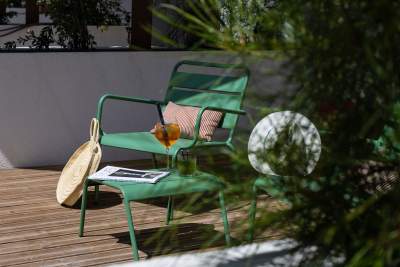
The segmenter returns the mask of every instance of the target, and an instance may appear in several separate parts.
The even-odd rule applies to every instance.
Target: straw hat
[[[59,179],[56,192],[58,203],[68,206],[73,206],[79,199],[82,193],[82,188],[86,177],[94,173],[97,169],[101,160],[101,148],[98,142],[99,140],[99,123],[97,119],[93,118],[91,122],[90,131],[90,140],[79,147],[70,158],[63,170]]]

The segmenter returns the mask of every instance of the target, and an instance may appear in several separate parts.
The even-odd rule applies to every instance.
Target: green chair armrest
[[[155,105],[160,104],[166,104],[162,101],[142,98],[132,97],[122,96],[110,94],[104,94],[99,100],[97,108],[97,113],[96,117],[99,122],[100,126],[100,131],[101,129],[101,122],[103,113],[103,109],[105,101],[109,99],[114,100],[131,102],[149,104]]]
[[[221,108],[206,106],[201,108],[197,116],[195,125],[194,134],[194,144],[196,143],[199,137],[200,126],[201,120],[203,114],[206,110],[219,111],[219,112],[235,114],[240,115],[245,115],[246,113],[246,111],[242,110],[237,110]]]
[[[246,115],[246,111],[242,110],[225,109],[225,108],[212,107],[206,106],[207,107],[203,107],[204,111],[203,112],[207,110],[219,111],[224,113],[228,113],[240,115]]]
[[[249,70],[245,65],[241,64],[231,64],[217,63],[207,62],[203,62],[188,60],[184,60],[180,62],[174,67],[174,72],[175,72],[183,65],[201,66],[206,67],[210,67],[228,69],[243,69],[248,77],[250,75],[250,71]]]

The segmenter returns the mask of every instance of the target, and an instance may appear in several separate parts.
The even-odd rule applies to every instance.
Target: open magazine
[[[169,174],[169,172],[141,170],[124,168],[111,166],[107,166],[88,177],[88,179],[99,180],[121,181],[132,182],[155,183]]]

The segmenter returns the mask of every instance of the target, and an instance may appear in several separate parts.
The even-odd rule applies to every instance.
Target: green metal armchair
[[[126,101],[136,103],[142,103],[154,105],[161,104],[163,108],[170,101],[180,105],[192,106],[201,108],[196,121],[194,139],[180,138],[169,151],[169,156],[172,156],[172,166],[175,165],[177,156],[180,150],[185,149],[216,147],[226,147],[233,150],[232,138],[237,124],[239,115],[246,114],[241,108],[249,77],[249,72],[247,68],[243,66],[224,64],[210,63],[190,61],[182,61],[177,64],[173,70],[164,101],[160,101],[147,99],[106,94],[100,100],[98,104],[97,114],[97,118],[100,124],[100,145],[135,150],[152,153],[154,159],[155,154],[166,154],[166,150],[154,137],[150,132],[105,133],[102,128],[102,118],[104,103],[108,100]],[[223,141],[205,141],[199,139],[199,133],[201,117],[205,110],[222,111],[224,115],[219,127],[229,130],[229,134],[227,139]],[[222,69],[230,72],[243,70],[241,74],[237,76],[213,75],[183,71],[179,70],[186,66],[197,67],[208,69]]]
[[[191,61],[182,61],[175,66],[172,72],[164,100],[160,101],[148,99],[113,95],[109,94],[104,95],[98,102],[97,117],[100,124],[100,145],[128,149],[151,153],[153,157],[153,161],[156,168],[156,154],[162,154],[166,155],[166,150],[149,131],[141,132],[106,133],[102,128],[102,116],[105,102],[111,100],[149,104],[155,106],[159,104],[164,108],[171,101],[177,104],[182,105],[196,107],[200,108],[195,125],[194,137],[192,139],[184,138],[180,138],[168,152],[168,156],[172,156],[172,168],[176,165],[177,156],[179,152],[184,149],[202,149],[214,147],[225,147],[232,150],[234,148],[232,140],[239,116],[246,114],[241,108],[249,78],[249,70],[245,67],[241,65],[222,64]],[[228,136],[226,140],[220,141],[207,141],[199,139],[200,124],[202,115],[207,110],[222,111],[224,115],[220,123],[219,127],[228,130]],[[172,220],[173,214],[173,204],[172,197],[169,197],[167,219],[167,224]],[[213,71],[218,70],[223,72],[223,75],[208,74]],[[97,200],[99,189],[97,185],[95,189]],[[196,69],[197,71],[186,70],[189,68]],[[238,73],[235,75],[230,75],[233,73]]]

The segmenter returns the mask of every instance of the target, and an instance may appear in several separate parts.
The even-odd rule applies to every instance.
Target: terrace
[[[78,238],[79,216],[79,204],[74,208],[63,207],[57,204],[55,196],[56,185],[60,174],[60,167],[44,167],[38,168],[0,170],[0,177],[2,184],[0,199],[0,266],[101,266],[132,261],[132,257],[128,229],[121,198],[118,192],[106,187],[102,188],[101,198],[97,206],[93,202],[93,194],[90,195],[87,216],[86,235],[82,238]],[[165,226],[166,199],[156,199],[143,202],[134,202],[133,208],[137,237],[140,250],[140,259],[146,259],[162,255],[169,255],[213,250],[223,248],[224,244],[223,238],[205,246],[209,238],[223,231],[219,213],[218,204],[209,203],[199,210],[182,209],[186,197],[181,197],[178,201],[183,203],[180,208],[177,204],[176,212],[177,228],[173,226]],[[240,226],[234,224],[247,216],[248,202],[244,201],[228,207],[228,215],[231,226],[231,234],[233,238],[240,238]],[[131,162],[117,162],[113,165],[145,169],[151,167],[151,161],[139,160]],[[265,196],[260,198],[259,206],[270,209],[276,209],[285,207],[282,203]],[[280,233],[266,231],[255,238],[257,242],[282,238]],[[214,163],[220,165],[229,166],[225,157],[216,157]],[[160,235],[169,237],[167,242],[163,241],[162,247],[157,241]],[[204,160],[200,163],[205,168],[209,167]]]
[[[102,185],[99,204],[93,205],[93,193],[89,195],[85,237],[78,237],[80,207],[79,203],[73,208],[61,207],[57,202],[55,192],[62,168],[73,151],[88,138],[88,124],[95,113],[98,99],[105,93],[156,99],[163,99],[173,65],[182,60],[196,60],[207,62],[233,63],[236,59],[231,54],[218,51],[210,52],[170,51],[109,51],[85,52],[64,51],[54,53],[21,51],[0,54],[1,62],[7,62],[8,67],[0,72],[3,88],[7,88],[0,100],[4,112],[0,113],[0,121],[10,122],[10,113],[14,122],[1,129],[0,167],[0,179],[2,183],[0,198],[0,266],[98,266],[133,261],[127,223],[121,194],[110,188]],[[210,244],[215,235],[224,233],[218,203],[214,195],[204,196],[212,201],[192,210],[187,208],[188,198],[180,197],[175,212],[176,222],[171,226],[165,226],[167,199],[163,198],[148,201],[136,202],[132,205],[140,259],[220,249],[225,247],[223,236]],[[149,130],[158,119],[155,108],[142,105],[119,105],[109,102],[104,117],[104,129],[111,132],[125,130]],[[138,153],[104,147],[102,162],[110,162],[114,165],[148,170],[152,165],[147,153]],[[247,225],[240,225],[247,219],[250,199],[239,202],[227,203],[228,214],[231,230],[231,236],[236,244],[243,243],[245,236],[243,232]],[[217,154],[212,166],[206,163],[200,163],[200,167],[207,171],[222,169],[227,171],[232,165],[228,159]],[[259,206],[274,209],[285,206],[278,201],[264,196],[259,200]],[[281,232],[266,231],[256,236],[256,242],[282,238]],[[252,64],[252,68],[275,68],[279,64],[268,60],[261,63]],[[266,82],[278,88],[282,78],[277,76]],[[241,127],[248,127],[248,122],[244,116],[240,122]],[[257,88],[257,79],[251,80],[253,88]]]
[[[0,266],[161,266],[210,267],[233,266],[346,266],[357,267],[400,266],[399,201],[400,122],[399,33],[398,1],[343,0],[339,1],[147,0],[0,0]],[[88,175],[107,165],[154,171],[165,171],[167,155],[169,173],[154,184],[147,183],[155,174],[146,174],[134,181],[94,179]],[[62,193],[70,193],[66,185],[77,182],[72,205],[59,198]],[[75,151],[80,151],[82,157],[71,157]],[[65,164],[72,158],[76,164]]]

